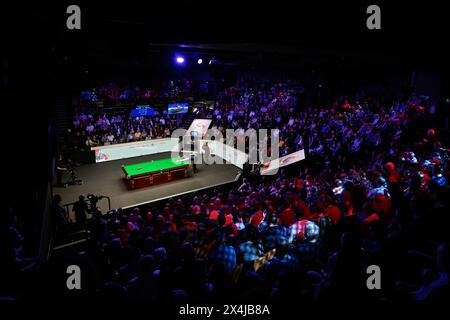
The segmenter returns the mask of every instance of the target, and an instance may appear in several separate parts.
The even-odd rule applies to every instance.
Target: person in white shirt
[[[115,137],[111,132],[107,137],[107,141],[112,144],[114,141]]]

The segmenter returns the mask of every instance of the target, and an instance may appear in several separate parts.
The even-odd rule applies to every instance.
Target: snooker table
[[[183,178],[188,176],[189,162],[185,161],[179,157],[174,158],[167,158],[146,162],[121,166],[124,173],[129,188],[132,189],[146,187],[158,183],[171,181],[177,178]]]

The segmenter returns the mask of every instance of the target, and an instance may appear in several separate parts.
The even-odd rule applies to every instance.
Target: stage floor
[[[77,201],[79,195],[84,195],[93,194],[98,196],[103,195],[111,198],[111,209],[128,207],[143,203],[149,202],[218,185],[233,181],[237,178],[241,170],[233,165],[229,164],[218,165],[197,165],[198,172],[196,174],[186,178],[135,190],[129,190],[124,180],[124,174],[121,168],[121,164],[131,164],[170,157],[170,153],[166,153],[132,158],[100,163],[85,165],[76,168],[76,174],[78,178],[84,180],[82,185],[69,186],[66,188],[53,187],[53,194],[61,194],[63,204],[69,203]],[[99,202],[99,206],[104,213],[108,208],[106,199]],[[69,177],[65,175],[62,182],[68,181]]]

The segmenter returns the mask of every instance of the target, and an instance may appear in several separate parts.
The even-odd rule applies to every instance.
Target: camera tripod
[[[83,183],[83,181],[76,176],[75,171],[72,166],[70,169],[70,177],[71,177],[69,182],[67,183],[70,185],[82,185]]]

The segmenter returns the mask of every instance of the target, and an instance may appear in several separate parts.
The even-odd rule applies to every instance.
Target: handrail
[[[47,188],[45,192],[44,198],[45,203],[43,209],[41,224],[39,245],[38,250],[38,259],[41,261],[46,261],[50,258],[50,253],[53,242],[52,225],[53,222],[51,220],[52,209],[51,187],[50,183],[47,183]]]

